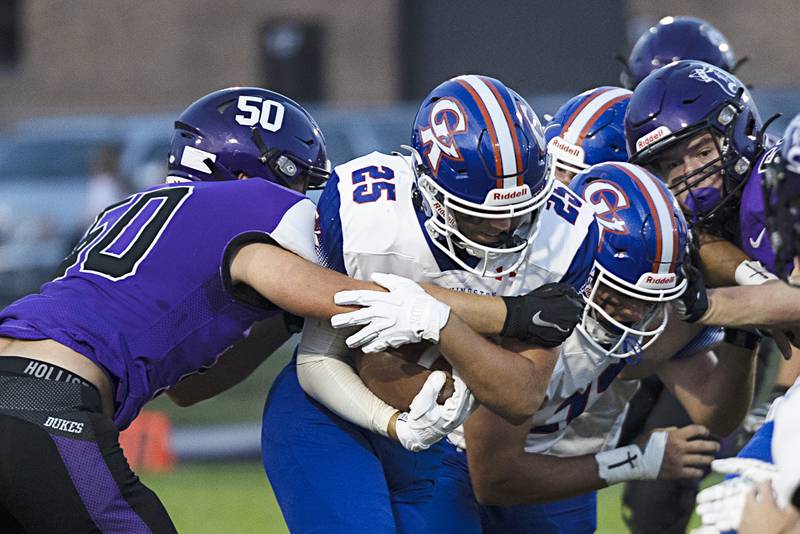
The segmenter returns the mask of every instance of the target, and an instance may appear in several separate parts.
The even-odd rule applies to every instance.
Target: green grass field
[[[161,498],[181,533],[198,534],[276,534],[288,532],[278,507],[260,464],[256,463],[236,464],[206,464],[181,466],[172,473],[164,475],[143,474],[142,478]],[[614,534],[627,532],[620,515],[620,498],[622,486],[619,485],[600,491],[598,501],[598,533]],[[719,482],[719,477],[708,477],[703,485]],[[690,527],[697,526],[699,521],[694,517]]]
[[[174,472],[167,475],[142,474],[142,478],[162,499],[181,533],[196,534],[268,534],[288,532],[261,465],[257,463],[233,464],[193,464],[179,466]],[[148,405],[148,409],[159,409],[167,412],[175,425],[183,425],[249,421],[259,421],[269,386],[276,375],[289,359],[290,353],[288,349],[271,357],[247,380],[229,392],[190,408],[178,408],[163,397]],[[598,502],[598,532],[608,534],[627,533],[620,514],[621,485],[600,491]],[[709,477],[704,484],[715,483],[719,478]],[[698,522],[696,516],[690,526],[696,526]]]

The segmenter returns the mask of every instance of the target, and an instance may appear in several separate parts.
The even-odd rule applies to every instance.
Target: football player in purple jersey
[[[352,309],[335,305],[333,295],[343,289],[380,289],[376,284],[356,280],[317,265],[315,237],[316,208],[303,194],[309,186],[322,186],[329,174],[324,139],[316,123],[300,105],[280,94],[258,88],[230,88],[209,94],[189,106],[175,121],[166,185],[151,187],[103,210],[65,261],[60,276],[0,312],[0,532],[94,532],[115,533],[176,532],[160,500],[131,471],[118,444],[118,431],[127,427],[147,402],[165,390],[180,404],[191,404],[236,384],[288,338],[283,312],[324,320]],[[419,290],[416,294],[393,292],[393,307],[383,311],[383,325],[369,324],[371,335],[386,335],[396,343],[425,340],[458,343],[465,357],[482,350],[471,362],[496,361],[497,351],[483,351],[486,342],[443,304]],[[496,311],[486,333],[500,333],[506,315],[502,299],[482,300],[482,308]],[[467,297],[453,295],[456,304]]]
[[[798,512],[791,507],[800,508],[800,467],[796,453],[800,438],[798,430],[797,406],[800,401],[800,387],[797,382],[785,395],[773,402],[765,423],[735,458],[722,460],[712,464],[715,470],[734,476],[699,493],[697,509],[707,533],[738,529],[742,532],[758,532],[752,529],[759,519],[764,522],[764,529],[773,520],[795,522]],[[708,291],[707,310],[700,320],[706,322],[732,322],[746,326],[779,326],[788,329],[793,340],[800,329],[800,292],[797,288],[800,282],[797,277],[800,260],[800,164],[800,114],[790,124],[785,133],[783,142],[766,165],[764,186],[767,232],[786,283],[774,282],[760,286],[720,288]],[[757,487],[759,495],[758,501],[749,496]],[[772,494],[774,489],[777,505]],[[770,302],[768,307],[761,302]]]
[[[313,264],[315,208],[302,194],[308,185],[324,183],[328,173],[324,140],[314,120],[296,102],[276,93],[253,87],[217,91],[193,103],[176,121],[169,163],[169,183],[133,195],[103,210],[64,263],[61,274],[35,294],[21,298],[0,312],[0,459],[0,529],[4,532],[172,532],[176,531],[158,498],[130,470],[118,442],[118,431],[128,426],[146,402],[186,376],[213,365],[220,354],[251,331],[260,335],[286,337],[281,310],[324,317],[338,311],[331,294],[353,281]],[[257,176],[267,179],[237,180]]]
[[[634,90],[625,120],[626,137],[631,161],[644,165],[664,179],[678,198],[699,241],[699,253],[705,280],[690,276],[690,288],[681,299],[685,306],[696,309],[705,285],[757,284],[776,279],[769,269],[775,269],[768,243],[757,235],[763,227],[763,213],[758,210],[762,163],[769,153],[763,139],[765,127],[747,88],[734,76],[720,68],[700,61],[682,60],[658,69],[645,78]],[[760,336],[753,330],[727,328],[728,336],[737,336],[740,343],[753,346]],[[637,489],[626,493],[634,503],[645,494]],[[637,523],[646,524],[648,513],[643,513]],[[683,314],[688,320],[696,320],[699,315]]]

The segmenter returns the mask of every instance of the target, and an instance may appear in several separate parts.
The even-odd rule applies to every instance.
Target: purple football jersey
[[[41,287],[40,293],[24,297],[0,312],[0,336],[24,339],[53,339],[88,357],[107,371],[115,385],[115,421],[121,429],[127,427],[146,402],[163,390],[173,386],[183,377],[213,364],[220,353],[243,337],[253,322],[275,314],[278,310],[250,288],[232,284],[227,264],[240,245],[249,242],[274,242],[310,260],[315,260],[314,239],[315,207],[306,197],[260,178],[242,181],[178,183],[154,187],[123,200],[103,211],[65,263],[65,274]]]
[[[776,153],[779,147],[773,147],[768,150],[757,162],[747,182],[742,191],[739,213],[740,217],[740,237],[742,250],[752,259],[758,260],[770,271],[775,273],[775,254],[772,248],[766,226],[766,218],[763,191],[763,184],[765,167]]]

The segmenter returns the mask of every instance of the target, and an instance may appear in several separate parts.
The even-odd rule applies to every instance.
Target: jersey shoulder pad
[[[232,207],[227,217],[241,221],[242,232],[260,232],[268,234],[278,245],[310,261],[316,261],[317,256],[315,249],[314,236],[316,209],[312,201],[301,194],[260,178],[252,178],[244,181],[228,182],[223,184],[211,183],[212,198],[216,201],[216,192],[212,187],[222,185],[233,195],[227,202],[225,197],[219,197],[219,204]]]
[[[411,157],[373,152],[336,167],[336,191],[338,195],[338,213],[341,235],[343,266],[348,274],[357,278],[368,277],[370,273],[380,270],[409,276],[402,265],[424,265],[432,268],[435,264],[422,231],[412,199],[412,190],[416,186]],[[391,271],[385,270],[392,263]]]
[[[580,266],[581,273],[589,269],[583,266],[593,264],[598,230],[593,208],[582,200],[579,195],[562,185],[556,185],[539,214],[539,227],[529,248],[530,250],[528,262],[553,273],[559,280],[572,269]]]

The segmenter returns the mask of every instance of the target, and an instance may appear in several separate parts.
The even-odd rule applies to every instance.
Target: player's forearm
[[[203,373],[191,375],[181,380],[173,389],[166,391],[170,399],[178,405],[185,407],[213,397],[233,387],[248,377],[263,361],[284,344],[290,336],[285,327],[282,315],[278,314],[274,317],[254,325],[249,336],[228,349],[221,355],[215,365]]]
[[[781,326],[790,327],[800,325],[800,291],[782,282],[768,282],[760,285],[726,287],[709,290],[709,309],[700,320],[703,324],[739,327],[760,327]]]
[[[502,347],[486,339],[469,328],[456,314],[452,314],[440,337],[441,352],[459,373],[463,380],[479,401],[512,423],[522,423],[532,416],[542,403],[557,356],[557,349],[535,349],[530,351],[530,358]]]
[[[734,431],[745,417],[750,406],[754,390],[755,370],[755,351],[746,349],[724,343],[715,349],[719,359],[712,372],[697,384],[694,392],[688,393],[681,390],[680,386],[676,388],[676,395],[684,406],[693,422],[707,426],[715,435],[725,436]]]
[[[488,335],[498,335],[502,332],[507,312],[506,306],[501,297],[479,295],[447,289],[431,284],[423,284],[424,289],[436,299],[449,305],[453,311],[467,323],[472,329],[481,334]]]
[[[234,282],[247,284],[275,305],[296,315],[327,320],[334,314],[346,312],[353,309],[335,305],[333,297],[336,292],[355,289],[367,289],[385,291],[381,287],[370,282],[357,280],[331,270],[319,266],[277,246],[259,243],[245,246],[239,250],[231,264],[231,276]]]
[[[484,505],[506,506],[547,502],[575,496],[606,487],[605,481],[599,477],[597,463],[593,455],[588,455],[573,457],[559,457],[543,454],[522,453],[506,465],[498,466],[498,461],[488,458],[482,459],[483,468],[473,465],[478,463],[470,460],[470,472],[474,491],[477,501]]]

